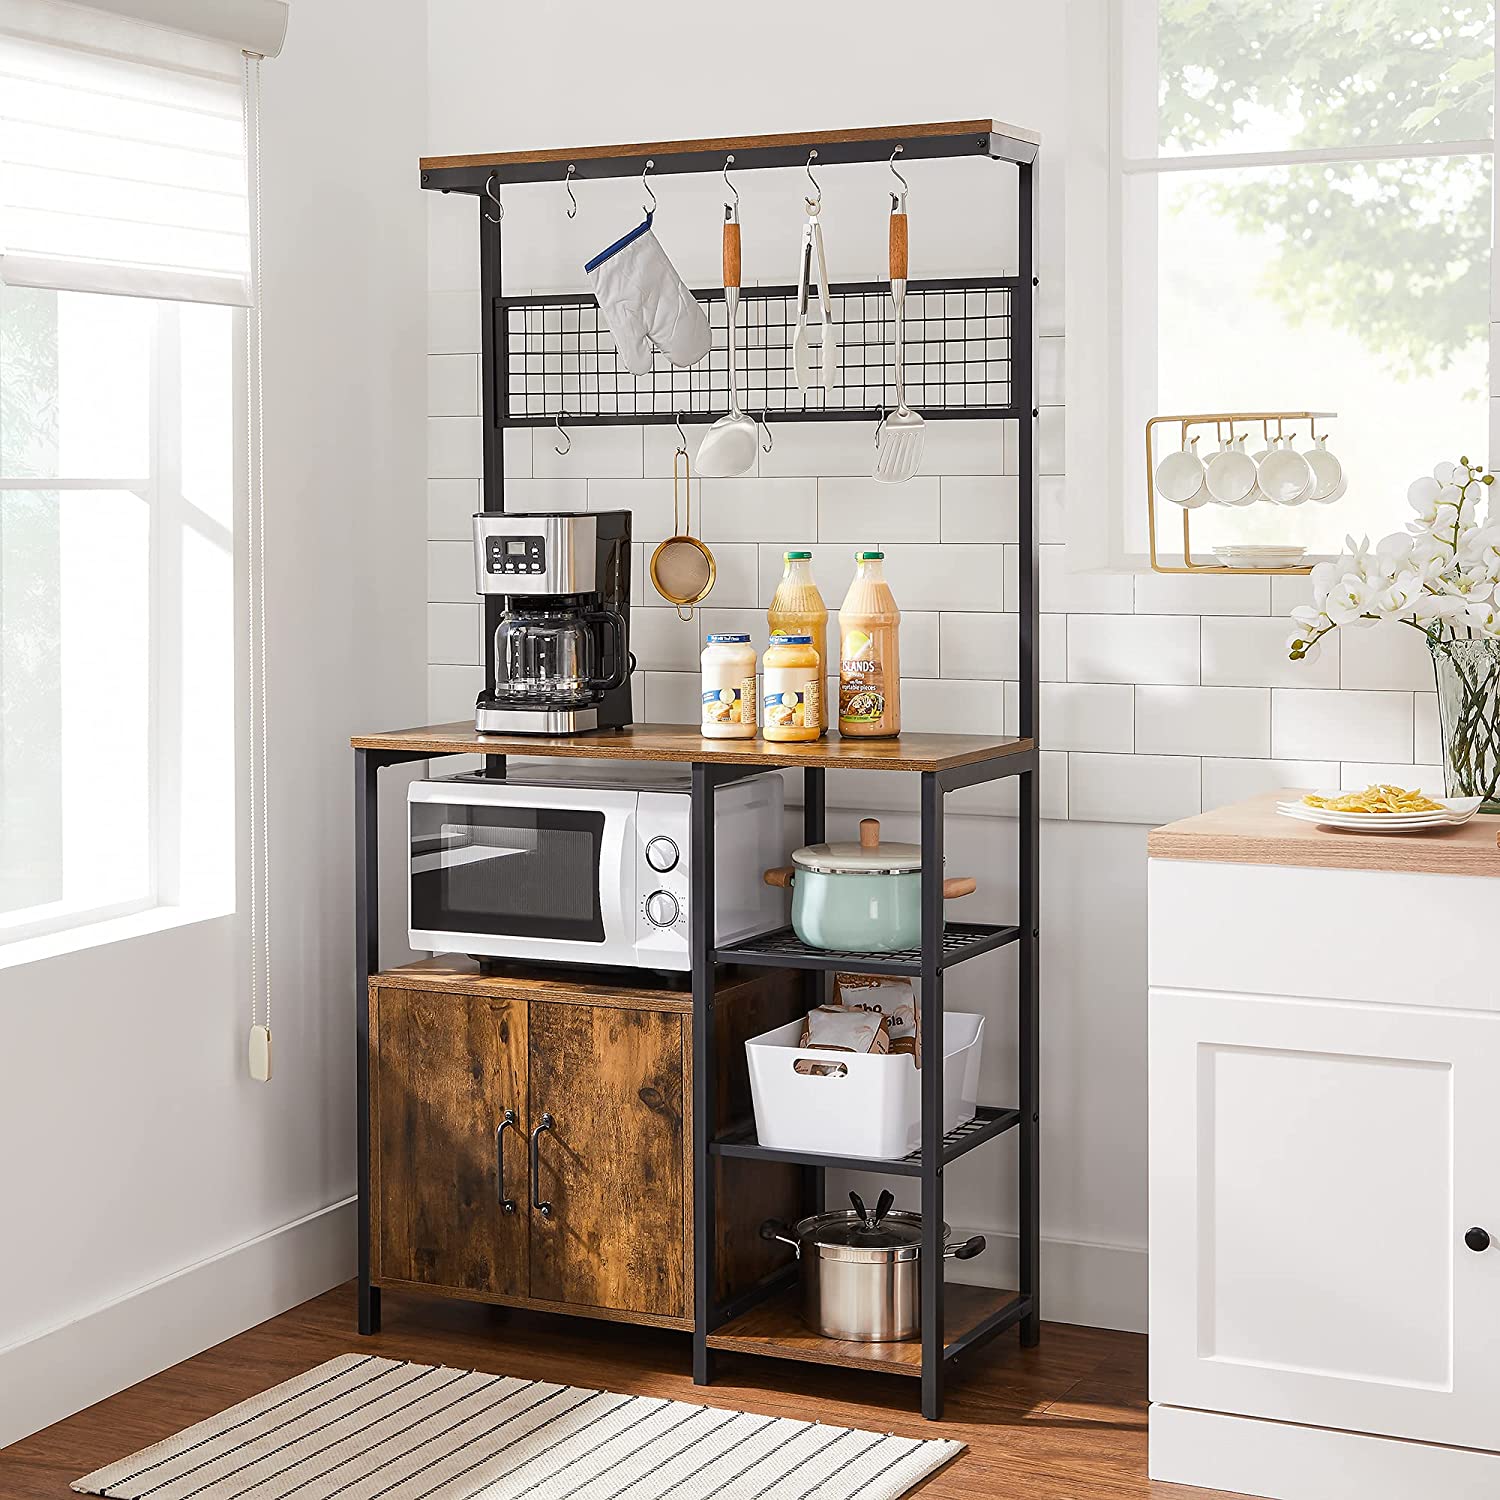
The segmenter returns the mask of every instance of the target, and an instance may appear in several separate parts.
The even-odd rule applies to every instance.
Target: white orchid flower
[[[1471,603],[1466,613],[1466,622],[1470,629],[1478,631],[1485,636],[1492,638],[1500,637],[1500,607],[1493,598]]]
[[[1325,608],[1332,621],[1339,626],[1356,624],[1372,606],[1372,600],[1379,591],[1378,586],[1358,572],[1345,573],[1336,585],[1330,590]]]

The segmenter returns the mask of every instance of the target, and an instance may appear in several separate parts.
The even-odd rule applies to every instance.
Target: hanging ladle
[[[727,322],[729,407],[727,414],[716,421],[705,436],[698,451],[698,467],[701,477],[731,477],[746,474],[754,466],[757,435],[756,422],[742,411],[739,403],[737,361],[737,321],[741,276],[741,245],[737,192],[729,181],[728,170],[734,159],[731,154],[725,162],[724,179],[735,199],[733,203],[726,202],[723,229],[723,269]]]

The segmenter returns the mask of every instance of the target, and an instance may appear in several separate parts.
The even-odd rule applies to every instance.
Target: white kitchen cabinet
[[[1387,1500],[1428,1495],[1458,1500],[1500,1497],[1500,984],[1495,965],[1470,962],[1468,933],[1493,934],[1500,887],[1493,879],[1412,868],[1397,848],[1389,871],[1341,868],[1337,858],[1371,859],[1371,848],[1309,828],[1308,836],[1333,843],[1319,867],[1303,834],[1278,851],[1272,809],[1254,802],[1271,836],[1246,846],[1242,828],[1214,813],[1153,833],[1150,879],[1150,1373],[1152,1478],[1296,1500]],[[1350,924],[1362,884],[1410,882],[1425,919]],[[1500,872],[1494,822],[1466,836],[1477,876]],[[1286,886],[1298,889],[1301,933],[1296,942],[1279,942]],[[1407,964],[1412,947],[1421,950],[1423,983],[1392,990],[1390,972]],[[1306,962],[1306,927],[1320,926],[1326,962]],[[1449,945],[1434,911],[1458,924],[1465,939]]]

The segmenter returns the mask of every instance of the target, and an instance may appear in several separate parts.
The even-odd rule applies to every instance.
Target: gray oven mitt
[[[692,366],[708,353],[711,341],[709,321],[652,233],[652,216],[648,214],[643,223],[589,261],[584,267],[603,316],[615,339],[619,355],[632,374],[640,376],[651,372],[654,345],[676,366]]]

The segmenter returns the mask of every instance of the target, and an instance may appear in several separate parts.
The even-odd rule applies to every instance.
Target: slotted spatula
[[[921,416],[906,405],[904,386],[904,304],[908,263],[908,241],[905,196],[893,193],[889,243],[891,293],[894,305],[896,410],[886,417],[877,430],[877,457],[873,476],[877,481],[891,483],[905,482],[916,474],[921,460],[925,425]]]

